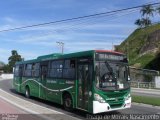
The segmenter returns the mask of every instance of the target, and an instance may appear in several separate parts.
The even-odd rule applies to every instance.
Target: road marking
[[[8,95],[9,96],[16,97],[14,98],[18,99],[22,101],[25,101],[33,105],[33,107],[36,106],[40,107],[41,109],[45,109],[49,111],[51,111],[55,114],[56,112],[56,114],[60,114],[68,116],[74,119],[81,120],[81,119],[68,115],[58,111],[50,109],[45,107],[31,102],[20,98],[9,93],[1,89],[0,88],[0,92],[2,92]],[[10,100],[0,95],[0,99],[1,98],[14,105],[28,112],[33,114],[37,114],[41,116],[40,117],[44,118],[48,120],[52,120],[54,119],[43,115],[40,115],[41,114],[43,113],[36,112],[30,109],[26,108],[25,107],[18,104],[13,101]]]

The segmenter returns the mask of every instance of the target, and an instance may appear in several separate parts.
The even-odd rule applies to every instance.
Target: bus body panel
[[[131,97],[127,99],[126,98],[130,93],[130,89],[114,91],[104,91],[99,89],[95,87],[95,76],[96,72],[95,65],[95,52],[110,52],[108,51],[84,51],[86,52],[81,52],[64,55],[58,54],[55,55],[53,54],[45,56],[41,56],[34,60],[27,61],[21,62],[16,63],[16,67],[17,65],[21,71],[20,76],[16,75],[16,69],[14,74],[13,85],[16,91],[25,94],[26,87],[28,86],[30,90],[30,95],[36,97],[53,102],[60,104],[63,104],[63,95],[66,93],[70,94],[72,98],[73,104],[73,108],[75,108],[83,110],[94,114],[98,113],[111,111],[123,109],[132,107],[131,106]],[[73,58],[76,62],[75,63],[75,78],[73,79],[59,78],[55,78],[48,76],[52,62],[59,60],[63,60],[63,67],[64,65],[64,60],[72,60]],[[35,77],[31,76],[29,77],[25,76],[25,71],[27,67],[26,65],[31,64],[35,64],[40,62],[38,72],[39,70],[39,75]],[[103,98],[105,102],[104,103],[98,102],[100,101],[95,100],[95,94],[97,94]],[[115,54],[121,54],[117,52],[112,52]]]

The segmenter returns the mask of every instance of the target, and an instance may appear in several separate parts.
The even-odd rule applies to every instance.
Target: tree
[[[14,66],[17,61],[22,61],[21,54],[20,56],[16,50],[12,50],[11,53],[12,54],[8,59],[8,64],[4,66],[4,72],[12,73],[13,69]]]
[[[144,5],[140,11],[142,14],[142,16],[146,16],[146,18],[150,18],[148,17],[153,16],[154,9],[153,9],[152,5]]]
[[[151,24],[151,20],[149,19],[143,18],[141,19],[137,19],[135,23],[135,24],[139,26],[139,28],[145,27],[150,25]]]
[[[10,69],[8,64],[7,64],[5,65],[4,65],[3,69],[4,73],[10,73]]]
[[[141,28],[142,28],[143,24],[142,25],[142,20],[141,19],[137,19],[135,22],[135,24]]]
[[[155,10],[154,9],[152,6],[153,5],[144,5],[140,11],[140,14],[141,12],[143,17],[141,19],[137,19],[135,22],[135,24],[139,26],[140,28],[145,27],[151,25],[152,21],[151,23],[150,16],[154,17],[153,16],[153,14]]]
[[[145,27],[151,25],[151,20],[147,18],[142,18],[141,23],[142,21],[142,26]]]
[[[160,15],[160,6],[156,8],[156,12]]]
[[[150,16],[154,17],[153,16],[153,14],[154,10],[152,6],[153,5],[144,5],[140,11],[141,14],[142,12],[142,16],[146,18],[142,18],[142,22],[144,26],[145,27],[151,24],[152,23],[150,19]]]

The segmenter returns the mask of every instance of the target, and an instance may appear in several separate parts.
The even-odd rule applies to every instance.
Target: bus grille
[[[108,94],[110,93],[106,93],[105,95],[110,98],[121,97],[125,95],[126,94],[128,93],[126,92],[122,92],[124,93],[113,93],[115,94],[112,93]]]
[[[118,103],[120,104],[111,104],[110,107],[113,108],[117,108],[122,107],[123,103]]]

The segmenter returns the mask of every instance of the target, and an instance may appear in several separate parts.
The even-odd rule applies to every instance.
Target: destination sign
[[[96,53],[96,60],[112,60],[123,61],[127,61],[127,59],[125,55],[121,55],[108,53]]]

